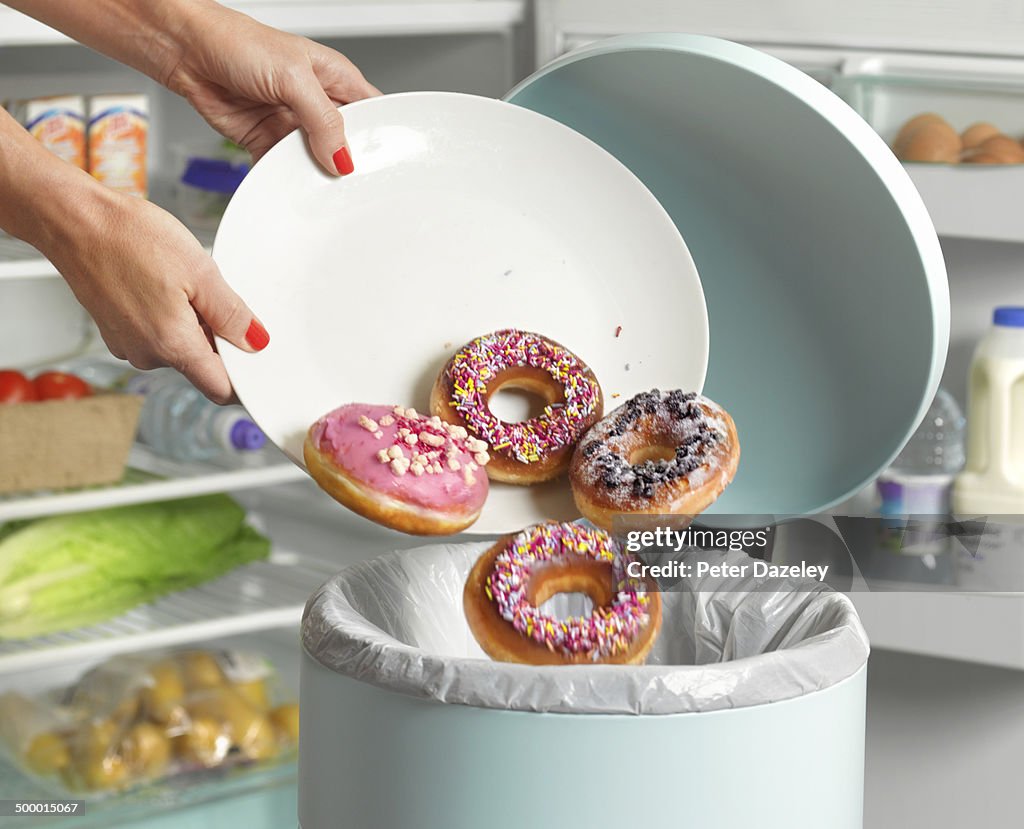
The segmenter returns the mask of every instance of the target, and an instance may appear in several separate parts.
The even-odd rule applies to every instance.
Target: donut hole
[[[544,397],[531,390],[511,387],[504,387],[489,398],[488,405],[489,410],[503,421],[509,423],[516,423],[526,421],[540,416],[548,402]]]
[[[489,384],[491,390],[487,398],[487,405],[490,411],[506,423],[519,423],[539,417],[548,405],[564,403],[564,396],[561,390],[546,372],[528,367],[517,367],[501,373]]]
[[[670,461],[676,457],[676,451],[675,447],[658,444],[653,445],[648,445],[639,447],[631,452],[628,458],[629,465],[635,466],[647,461],[657,461],[661,460]]]
[[[565,621],[573,617],[588,616],[593,613],[595,603],[589,594],[582,592],[564,592],[555,594],[541,604],[538,609],[545,614],[551,616],[559,621]]]
[[[548,613],[561,621],[573,616],[589,615],[597,607],[608,607],[613,600],[612,577],[611,567],[605,562],[587,560],[568,566],[548,566],[535,573],[527,586],[527,599],[544,613]]]

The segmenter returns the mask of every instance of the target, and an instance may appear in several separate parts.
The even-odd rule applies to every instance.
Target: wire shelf
[[[315,589],[339,569],[338,563],[292,552],[275,550],[268,560],[247,564],[212,582],[172,594],[100,624],[32,639],[0,642],[0,676],[38,669],[72,660],[103,658],[118,653],[162,647],[287,626],[298,626],[306,600]]]

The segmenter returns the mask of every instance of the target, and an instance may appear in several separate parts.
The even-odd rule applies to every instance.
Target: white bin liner
[[[715,579],[712,591],[708,578],[687,580],[663,594],[663,625],[646,666],[586,665],[539,667],[491,661],[475,642],[463,615],[463,587],[471,566],[491,542],[456,545],[434,545],[387,555],[348,567],[323,585],[307,602],[302,633],[304,647],[313,658],[332,671],[390,690],[440,702],[520,711],[603,714],[672,714],[760,705],[797,697],[837,684],[859,670],[868,659],[868,640],[849,598],[817,582],[761,578]],[[752,563],[739,551],[709,554],[717,562]]]

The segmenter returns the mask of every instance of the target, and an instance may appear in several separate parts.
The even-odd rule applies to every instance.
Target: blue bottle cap
[[[1009,327],[1024,327],[1024,307],[1018,306],[1003,306],[995,309],[993,316],[993,321],[995,325]]]
[[[232,165],[227,160],[199,158],[191,158],[181,179],[183,183],[202,190],[228,195],[234,194],[249,170],[249,166],[245,164]]]
[[[255,423],[248,419],[242,417],[232,425],[229,436],[232,444],[236,449],[243,451],[258,450],[266,444],[266,436]]]

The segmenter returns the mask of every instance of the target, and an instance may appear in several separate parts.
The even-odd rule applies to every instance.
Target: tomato
[[[90,396],[92,392],[90,386],[78,377],[69,373],[54,371],[49,371],[38,375],[33,382],[39,400],[47,400],[74,399]]]
[[[23,373],[13,370],[0,370],[0,404],[26,402],[38,400],[38,393],[33,383]]]

